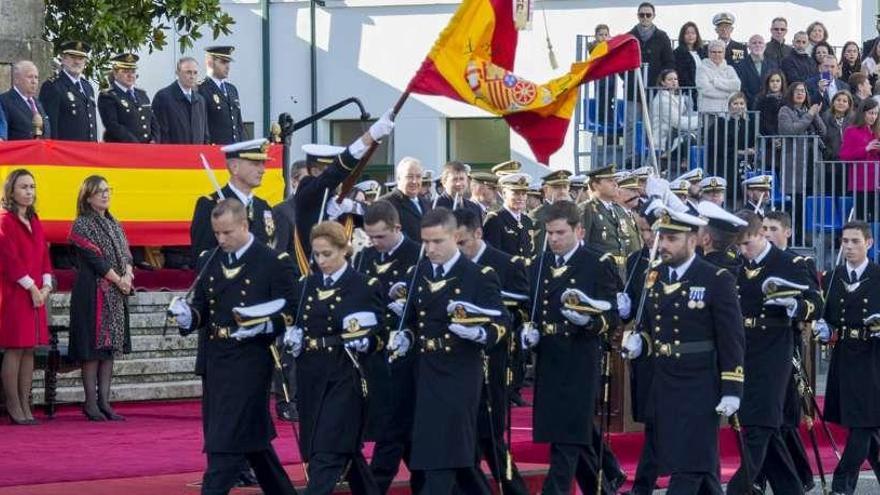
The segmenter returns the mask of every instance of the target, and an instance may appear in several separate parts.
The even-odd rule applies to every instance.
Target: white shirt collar
[[[225,82],[225,79],[222,80],[220,79],[215,78],[214,76],[210,76],[210,78],[217,86],[219,88],[224,87],[222,86]]]
[[[861,279],[862,276],[867,267],[869,262],[869,258],[866,258],[859,266],[855,267],[851,266],[849,262],[846,262],[846,271],[847,269],[846,277],[849,277],[850,272],[855,271],[857,276],[857,279]]]
[[[14,89],[19,96],[29,105],[30,105],[29,100],[29,98],[24,95],[23,94],[17,87],[13,86]]]
[[[506,206],[504,206],[504,209],[508,211],[514,218],[517,222],[521,221],[521,213],[516,213]]]
[[[483,241],[481,239],[481,246],[477,253],[476,254],[472,259],[473,262],[479,264],[479,261],[482,256],[485,252],[487,248],[487,244]]]
[[[249,238],[246,244],[235,252],[236,260],[240,260],[247,250],[250,248],[254,241],[254,235],[251,233],[249,233]]]
[[[126,93],[134,89],[134,86],[128,88],[122,84],[118,81],[114,80],[114,84],[121,90]]]
[[[335,284],[344,273],[348,267],[348,265],[346,262],[341,268],[329,275],[331,279],[333,284]],[[323,278],[325,279],[329,276],[325,274],[324,273]]]
[[[404,240],[405,236],[401,233],[400,238],[396,244],[386,253],[383,254],[387,257],[388,257],[392,256],[395,251],[401,246]]]
[[[600,198],[597,198],[606,209],[611,210],[613,209],[613,201],[606,201]]]
[[[696,256],[695,252],[690,258],[683,263],[676,267],[670,266],[670,272],[676,272],[676,280],[681,280],[683,276],[687,271],[693,262]]]
[[[191,96],[192,95],[192,91],[191,89],[187,89],[182,86],[178,80],[177,83],[177,84],[180,89],[183,93],[185,95]]]
[[[74,76],[73,76],[65,70],[62,69],[61,73],[63,73],[75,84],[79,83],[82,79],[82,76],[74,78]]]
[[[231,181],[227,183],[228,186],[238,198],[242,203],[243,205],[248,206],[254,196],[253,191],[248,195],[239,190],[235,187]]]
[[[575,246],[569,251],[566,254],[562,255],[564,262],[567,264],[569,260],[577,250],[578,249],[583,245],[583,241],[580,242],[575,244]],[[554,255],[554,262],[558,255]]]
[[[443,264],[444,275],[449,274],[452,268],[461,256],[460,250],[456,250],[455,254],[448,261]],[[432,263],[432,268],[435,273],[438,265],[437,265]]]
[[[761,263],[773,247],[771,243],[768,240],[764,249],[753,261],[756,265],[757,264]]]

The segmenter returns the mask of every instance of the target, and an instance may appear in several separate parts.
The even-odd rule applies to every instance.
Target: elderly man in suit
[[[13,64],[12,73],[13,84],[11,89],[0,96],[0,103],[6,116],[7,126],[7,140],[22,140],[33,139],[51,135],[49,117],[38,100],[37,95],[39,88],[39,74],[36,65],[30,61],[24,60]]]
[[[177,79],[168,86],[158,91],[154,97],[153,110],[159,123],[161,136],[160,141],[164,144],[205,144],[210,143],[207,120],[207,113],[205,99],[198,91],[198,83],[199,68],[198,63],[193,57],[183,57],[177,62],[176,73]]]
[[[778,63],[774,60],[765,56],[766,43],[764,39],[761,35],[755,34],[748,39],[748,55],[733,66],[740,78],[742,91],[746,96],[747,105],[749,109],[754,109],[758,93],[761,91],[763,81],[768,73],[779,68]]]
[[[402,230],[405,236],[415,242],[421,242],[420,227],[422,216],[431,209],[431,203],[424,197],[420,195],[422,182],[423,170],[422,164],[417,158],[405,157],[397,164],[395,172],[396,180],[396,188],[381,198],[390,202],[398,212]]]

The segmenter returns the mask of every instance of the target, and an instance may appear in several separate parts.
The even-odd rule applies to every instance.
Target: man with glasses
[[[778,64],[792,52],[792,47],[786,44],[785,39],[788,29],[787,19],[783,17],[777,17],[772,20],[771,25],[771,40],[766,44],[765,55],[765,59],[772,60]]]
[[[396,188],[379,199],[387,201],[393,205],[398,213],[402,232],[409,239],[417,243],[421,242],[420,227],[422,216],[431,209],[431,204],[427,198],[421,195],[422,177],[424,172],[422,164],[417,158],[405,157],[397,164],[395,173],[396,179]]]
[[[111,58],[112,68],[109,87],[100,92],[98,99],[98,110],[105,129],[103,140],[109,142],[160,143],[160,134],[158,122],[153,114],[150,99],[145,91],[134,86],[138,78],[137,69],[138,55],[130,53],[122,53]]]

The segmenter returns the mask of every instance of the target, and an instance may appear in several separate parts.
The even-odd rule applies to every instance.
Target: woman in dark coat
[[[748,168],[754,165],[757,142],[758,124],[754,115],[747,112],[745,95],[741,92],[735,92],[728,100],[728,113],[710,117],[710,127],[706,130],[708,174],[724,177],[727,182],[727,204],[732,205],[736,201],[737,189],[736,185],[747,175]]]
[[[701,59],[706,57],[706,48],[700,35],[697,25],[693,22],[686,22],[680,30],[678,40],[678,45],[673,52],[674,58],[674,66],[679,78],[679,86],[683,88],[694,88],[696,84],[695,78],[697,65],[699,65]],[[696,90],[689,89],[693,100],[694,105],[696,105]]]
[[[0,280],[0,348],[4,349],[2,369],[2,378],[6,409],[12,423],[18,425],[37,424],[30,410],[30,399],[34,360],[34,347],[48,345],[46,303],[52,288],[52,269],[50,263],[48,246],[41,223],[35,212],[36,187],[33,175],[28,170],[16,169],[7,176],[3,191],[2,212],[0,218],[0,266],[3,276]]]
[[[82,363],[82,377],[85,394],[84,414],[90,421],[123,420],[111,407],[109,403],[114,358],[131,350],[127,296],[131,293],[133,279],[132,260],[127,239],[121,226],[109,211],[111,189],[104,177],[93,175],[85,179],[79,192],[77,203],[77,217],[70,232],[69,239],[77,255],[77,274],[71,294],[69,357]]]
[[[348,238],[342,226],[335,222],[322,222],[313,228],[310,235],[313,255],[319,270],[300,281],[295,300],[304,297],[304,305],[297,326],[286,332],[285,343],[291,344],[296,361],[296,377],[300,426],[300,446],[303,460],[308,463],[309,482],[305,493],[315,495],[332,493],[339,478],[345,475],[354,494],[377,493],[378,489],[361,451],[361,437],[365,419],[365,382],[354,364],[358,354],[374,350],[376,346],[374,331],[380,328],[384,309],[378,280],[368,278],[348,265]]]

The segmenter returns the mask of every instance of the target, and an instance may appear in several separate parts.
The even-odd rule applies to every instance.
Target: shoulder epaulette
[[[288,258],[289,258],[289,254],[286,252],[281,252],[277,257],[277,259],[282,260]]]
[[[371,277],[368,281],[368,286],[372,286],[378,283],[378,279],[374,277]]]
[[[511,263],[515,263],[519,261],[520,260],[524,260],[524,258],[518,255],[517,255],[510,258]]]
[[[489,219],[494,217],[497,216],[497,211],[491,211],[486,214],[486,216],[484,222],[489,220]]]
[[[792,258],[792,262],[795,263],[797,263],[801,261],[806,261],[807,257],[803,256],[796,256]]]
[[[485,274],[495,271],[489,266],[485,266],[481,268],[481,273]]]
[[[600,262],[604,262],[610,259],[614,260],[613,259],[613,255],[610,253],[604,253],[600,258]]]
[[[717,270],[715,274],[716,276],[720,276],[723,273],[727,271],[725,268],[721,268]]]

